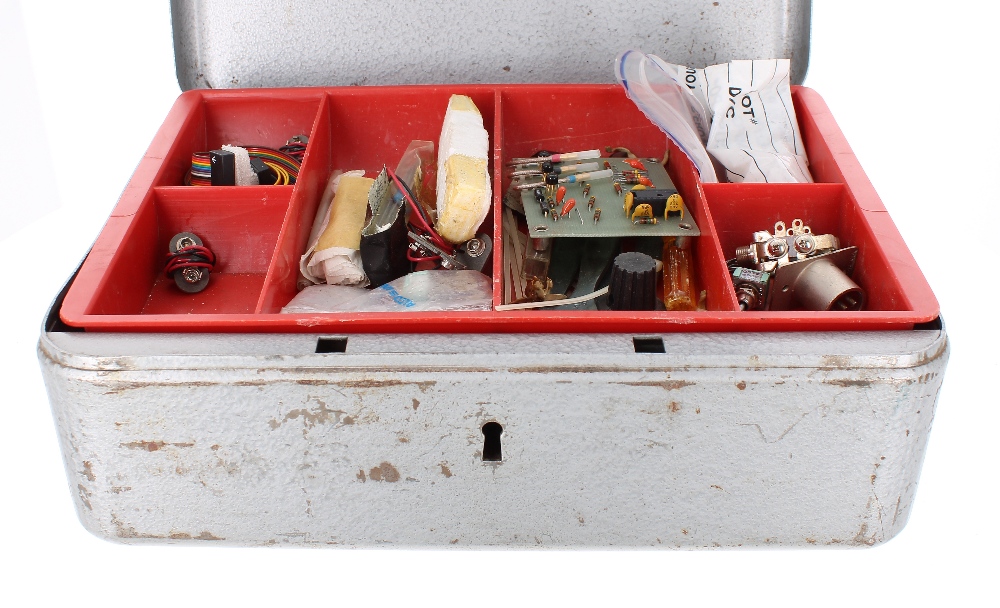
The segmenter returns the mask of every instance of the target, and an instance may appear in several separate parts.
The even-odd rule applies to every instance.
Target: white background
[[[255,605],[300,603],[490,605],[629,605],[638,603],[772,605],[995,605],[998,543],[997,468],[998,398],[998,225],[998,76],[995,69],[998,11],[994,2],[931,3],[815,0],[811,60],[806,82],[825,98],[941,302],[953,348],[912,516],[903,532],[888,544],[867,550],[797,550],[697,552],[527,551],[375,551],[118,546],[92,537],[77,523],[34,350],[44,309],[88,249],[177,93],[168,1],[23,2],[0,0],[0,247],[7,262],[0,280],[3,339],[0,343],[0,528],[0,602],[7,606],[64,602],[80,605]]]

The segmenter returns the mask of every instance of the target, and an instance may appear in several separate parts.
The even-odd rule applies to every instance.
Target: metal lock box
[[[586,41],[575,56],[546,57],[552,46],[511,16],[521,12],[448,2],[453,21],[417,18],[410,23],[431,35],[385,41],[384,33],[364,31],[326,2],[300,2],[286,21],[229,28],[230,2],[173,1],[178,77],[184,88],[317,85],[327,88],[188,92],[183,94],[141,163],[94,248],[50,310],[37,348],[72,491],[83,526],[98,536],[123,542],[205,542],[241,545],[615,547],[870,546],[890,539],[906,525],[950,348],[936,301],[822,100],[809,89],[795,88],[796,105],[818,183],[801,185],[701,184],[681,162],[671,175],[703,230],[700,273],[710,291],[709,310],[683,314],[555,313],[519,317],[513,313],[300,316],[275,314],[295,291],[291,274],[318,191],[337,162],[371,165],[439,123],[447,94],[468,90],[483,110],[491,135],[494,184],[501,191],[501,160],[550,136],[567,145],[597,140],[585,103],[556,126],[574,135],[542,134],[526,116],[565,90],[625,115],[622,136],[641,148],[662,137],[615,87],[600,85],[519,85],[510,83],[608,81],[621,39],[693,66],[752,56],[792,56],[796,82],[805,74],[810,3],[761,0],[723,11],[710,2],[650,2],[638,8],[574,6],[552,26]],[[870,291],[870,309],[857,313],[740,313],[720,253],[744,244],[748,216],[798,212],[835,225],[860,245],[859,282]],[[226,203],[206,208],[177,181],[190,150],[253,131],[265,139],[276,126],[309,130],[311,146],[299,184],[228,192]],[[257,252],[188,311],[159,286],[152,261],[165,233],[194,221],[229,227],[234,233],[222,246],[238,253],[249,238]],[[352,123],[370,129],[379,114],[406,106],[421,110],[386,128],[379,145],[347,147]],[[277,43],[324,40],[288,64],[265,62]],[[340,84],[406,84],[418,82],[475,83],[467,86],[334,88]],[[498,279],[500,193],[494,192],[494,282]],[[766,35],[737,27],[749,17],[772,25]],[[444,2],[408,2],[409,11],[429,15]],[[393,15],[405,9],[392,3],[360,2]],[[664,20],[672,26],[665,44],[658,39]]]

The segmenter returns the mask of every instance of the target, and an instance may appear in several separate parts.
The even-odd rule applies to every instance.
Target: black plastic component
[[[363,234],[361,238],[360,252],[364,271],[370,282],[370,287],[375,288],[408,274],[412,269],[412,265],[407,256],[409,243],[405,218],[405,214],[402,210],[403,200],[396,203],[396,215],[389,229],[369,235]]]
[[[554,173],[548,173],[545,178],[545,184],[554,186],[559,184],[559,176]]]
[[[619,254],[615,259],[612,267],[609,291],[609,305],[612,310],[654,310],[656,306],[656,284],[657,280],[656,261],[647,254],[635,252]]]
[[[667,200],[670,196],[677,193],[676,189],[646,189],[644,190],[633,190],[633,205],[648,204],[652,206],[654,217],[664,217]]]
[[[277,173],[260,159],[251,157],[250,161],[251,167],[257,176],[260,185],[272,185],[276,183],[278,179]]]
[[[236,186],[235,154],[232,152],[224,150],[210,150],[211,186]]]
[[[559,171],[555,171],[555,168],[552,162],[547,160],[542,163],[541,168],[543,173],[548,174],[554,172],[559,173]]]
[[[186,270],[176,270],[171,273],[177,287],[184,292],[193,294],[203,291],[208,285],[210,278],[210,271],[206,268],[193,268],[188,271],[198,278],[193,279],[185,276]],[[175,254],[180,250],[192,245],[204,246],[202,239],[193,233],[183,232],[174,235],[168,245],[168,249],[171,254]],[[202,262],[209,262],[208,258],[197,253],[187,255],[189,259]]]

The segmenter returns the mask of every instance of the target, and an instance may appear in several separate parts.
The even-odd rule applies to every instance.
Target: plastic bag
[[[710,183],[718,181],[713,163],[705,148],[709,132],[709,118],[704,107],[687,86],[677,80],[678,66],[666,63],[660,58],[633,49],[620,54],[615,63],[617,80],[624,88],[628,96],[648,118],[662,130],[692,161],[698,170],[702,181]]]
[[[786,59],[762,60],[740,60],[699,69],[667,63],[658,57],[633,50],[621,53],[616,62],[616,76],[632,100],[694,163],[704,183],[720,181],[714,165],[721,168],[730,182],[777,182],[808,183],[812,181],[791,98],[790,85],[790,61]]]
[[[712,113],[712,125],[707,144],[707,152],[724,167],[730,182],[812,183],[811,176],[791,97],[790,84],[790,61],[786,59],[771,60],[741,60],[705,68],[704,75],[708,103]]]
[[[492,280],[481,272],[470,270],[429,270],[412,273],[374,289],[331,285],[314,285],[305,288],[282,309],[282,314],[299,314],[365,312],[421,312],[444,311],[489,311],[492,306]]]

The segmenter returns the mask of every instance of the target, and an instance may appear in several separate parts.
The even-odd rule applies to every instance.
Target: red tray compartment
[[[182,187],[156,188],[132,218],[118,254],[114,256],[94,297],[94,314],[114,316],[155,316],[241,314],[256,313],[267,270],[272,260],[279,232],[289,207],[290,190],[284,187],[264,186],[260,187]],[[184,294],[163,271],[170,238],[181,232],[195,232],[217,255],[217,264],[211,274],[209,287],[196,294]]]
[[[60,313],[65,324],[94,331],[383,333],[402,332],[576,332],[769,331],[906,329],[938,317],[938,303],[822,99],[812,90],[793,86],[793,97],[815,184],[702,184],[689,160],[671,146],[668,170],[703,233],[693,241],[697,286],[707,291],[707,310],[690,312],[535,311],[438,313],[281,315],[277,313],[296,293],[297,266],[323,189],[333,170],[365,169],[372,177],[385,163],[393,168],[412,139],[437,140],[449,96],[457,93],[471,96],[481,111],[492,143],[493,210],[481,229],[494,235],[494,304],[501,303],[503,266],[500,221],[505,183],[503,159],[530,154],[541,148],[568,150],[625,146],[643,158],[660,157],[668,145],[663,135],[615,85],[451,85],[439,86],[371,87],[189,91],[178,99],[69,290]],[[854,279],[867,293],[866,310],[857,313],[798,311],[739,312],[725,263],[739,245],[749,244],[753,230],[771,229],[776,220],[790,221],[801,218],[819,233],[835,233],[843,244],[860,248]],[[293,135],[308,132],[310,140],[297,184],[292,187],[180,187],[192,152],[230,143],[276,147]],[[201,234],[221,258],[208,289],[192,297],[176,291],[162,272],[167,239],[180,230]]]

